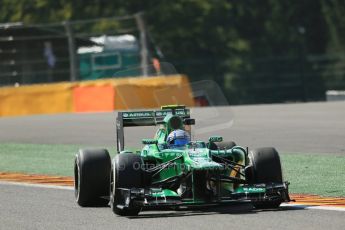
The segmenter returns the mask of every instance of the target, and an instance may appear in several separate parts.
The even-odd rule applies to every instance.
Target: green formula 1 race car
[[[229,204],[236,202],[251,202],[255,208],[278,208],[282,202],[289,202],[288,183],[283,181],[280,159],[277,151],[273,148],[262,148],[251,151],[238,145],[231,141],[225,141],[219,136],[213,136],[209,138],[208,142],[191,140],[190,135],[191,127],[195,124],[195,120],[190,117],[190,110],[182,106],[163,106],[161,110],[151,111],[118,112],[116,123],[117,141],[117,155],[111,160],[108,151],[104,149],[94,150],[80,150],[75,159],[75,194],[77,203],[82,207],[93,206],[110,205],[113,212],[119,215],[128,216],[137,215],[140,211],[152,209],[165,209],[183,207]],[[142,150],[131,152],[124,149],[124,127],[136,127],[138,126],[155,126],[159,127],[153,139],[142,139],[143,146]]]

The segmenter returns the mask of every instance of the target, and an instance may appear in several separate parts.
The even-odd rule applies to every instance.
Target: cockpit
[[[159,149],[163,150],[164,149],[176,149],[180,150],[187,149],[191,149],[193,150],[203,148],[207,148],[206,143],[201,141],[191,141],[183,145],[169,144],[163,143],[165,144],[158,144]]]

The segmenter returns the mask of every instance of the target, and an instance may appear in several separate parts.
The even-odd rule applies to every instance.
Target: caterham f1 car
[[[223,141],[222,136],[211,136],[207,142],[190,139],[191,126],[195,124],[195,120],[190,117],[190,110],[184,106],[163,106],[161,110],[151,111],[133,111],[119,112],[116,121],[117,154],[112,160],[107,150],[103,149],[83,149],[76,155],[74,167],[75,181],[75,195],[77,203],[83,207],[109,205],[115,214],[126,216],[138,215],[140,211],[155,209],[165,209],[197,206],[220,205],[230,205],[236,202],[249,202],[256,208],[278,208],[282,202],[289,202],[288,183],[283,181],[280,158],[277,151],[273,148],[261,148],[250,151],[246,148],[237,145],[232,141]],[[124,127],[137,127],[140,126],[158,126],[154,139],[142,139],[143,148],[141,150],[129,151],[124,145]]]

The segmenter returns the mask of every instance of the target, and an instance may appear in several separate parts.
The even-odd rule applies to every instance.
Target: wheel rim
[[[110,178],[110,198],[111,202],[110,203],[113,208],[114,208],[115,204],[115,196],[116,184],[115,182],[116,174],[115,170],[116,171],[114,167],[112,167]]]
[[[75,196],[77,200],[79,200],[80,182],[80,169],[78,157],[77,157],[75,162],[74,173],[75,177],[74,178],[74,182]]]

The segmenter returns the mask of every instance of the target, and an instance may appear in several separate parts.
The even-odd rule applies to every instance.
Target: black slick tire
[[[209,145],[209,149],[212,150],[225,150],[230,149],[235,146],[236,146],[236,143],[233,141],[224,141],[222,142],[210,142]]]
[[[252,167],[252,175],[251,182],[257,184],[264,183],[268,184],[269,183],[283,183],[282,171],[280,159],[279,155],[276,149],[269,147],[264,148],[260,148],[254,150],[249,153],[249,157]],[[262,209],[269,209],[278,208],[282,202],[279,198],[278,200],[267,201],[263,202],[254,202],[252,203],[255,208]]]
[[[74,167],[74,188],[76,201],[80,206],[84,207],[101,206],[105,206],[108,204],[108,200],[103,198],[109,197],[110,174],[111,160],[108,151],[104,149],[81,149],[75,158]]]
[[[143,163],[141,158],[139,155],[127,152],[129,153],[121,153],[116,155],[112,162],[111,172],[110,179],[110,205],[113,212],[118,215],[123,216],[136,216],[141,211],[141,207],[136,207],[131,204],[127,207],[120,208],[119,205],[123,198],[117,188],[125,188],[129,189],[134,188],[140,188],[144,187],[143,179],[143,171],[141,167]]]

